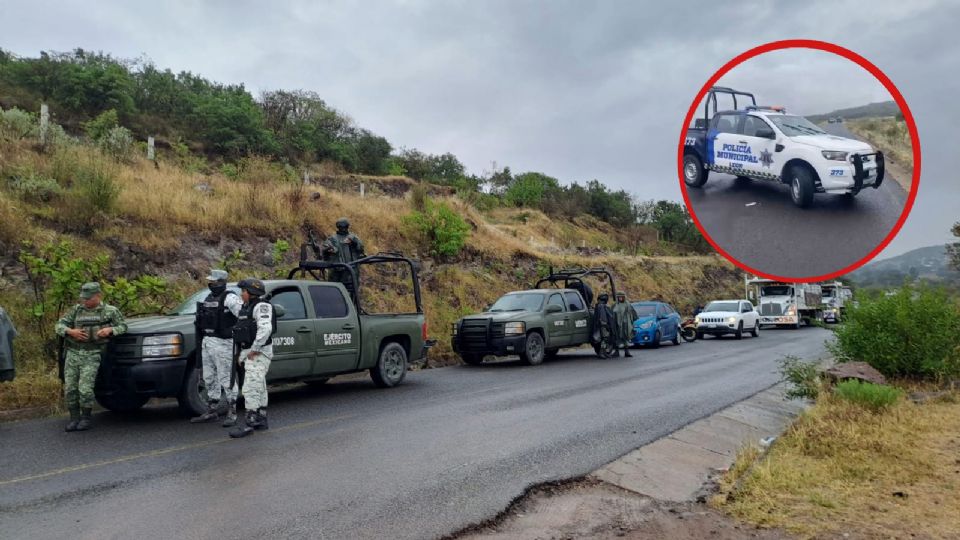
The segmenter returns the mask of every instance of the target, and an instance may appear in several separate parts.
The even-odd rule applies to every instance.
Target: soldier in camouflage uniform
[[[236,424],[237,418],[236,404],[237,396],[237,383],[231,384],[231,373],[233,358],[233,345],[232,330],[241,309],[242,303],[239,295],[227,289],[228,272],[214,268],[207,277],[210,294],[198,306],[196,317],[197,335],[201,340],[201,352],[203,377],[207,393],[208,405],[207,411],[200,415],[191,419],[192,424],[216,420],[221,412],[221,394],[226,400],[226,410],[222,427],[230,427]]]
[[[630,350],[635,333],[634,323],[638,317],[635,309],[631,303],[627,302],[625,293],[619,291],[616,295],[616,302],[613,309],[617,324],[618,348],[624,348],[624,357],[631,357]]]
[[[101,355],[111,337],[123,334],[127,331],[127,326],[119,309],[102,302],[102,295],[99,283],[91,282],[82,286],[80,296],[81,301],[67,312],[58,322],[55,329],[57,335],[65,338],[64,390],[66,405],[70,415],[70,420],[65,429],[67,432],[88,430],[91,426],[91,413],[94,402],[94,386],[101,359]]]
[[[268,429],[266,408],[268,403],[266,376],[273,356],[272,337],[275,325],[273,306],[261,298],[267,293],[261,280],[255,279],[245,279],[237,284],[241,289],[244,303],[234,329],[234,339],[241,348],[239,361],[243,363],[245,370],[242,390],[246,409],[245,424],[230,432],[230,436],[234,438],[244,437],[256,430]]]
[[[322,251],[325,262],[335,262],[348,264],[365,256],[363,243],[357,235],[349,232],[350,224],[348,218],[341,218],[336,223],[337,232],[325,240],[322,245]],[[354,291],[350,272],[341,268],[331,270],[330,280],[343,283],[352,294]]]

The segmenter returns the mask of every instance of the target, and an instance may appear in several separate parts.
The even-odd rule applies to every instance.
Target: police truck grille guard
[[[880,151],[869,153],[862,154],[856,153],[851,156],[851,160],[854,168],[854,184],[853,191],[855,195],[862,189],[864,180],[868,177],[868,172],[864,168],[863,164],[869,162],[872,155],[876,163],[876,178],[873,185],[874,188],[878,188],[884,178],[885,168],[885,161],[883,153]]]
[[[504,329],[504,323],[494,323],[489,319],[463,319],[460,323],[457,337],[461,350],[468,352],[484,352],[490,349],[492,341],[497,339],[501,339],[505,336]]]

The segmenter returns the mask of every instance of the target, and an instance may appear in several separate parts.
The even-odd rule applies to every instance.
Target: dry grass
[[[884,152],[890,170],[906,189],[910,188],[914,168],[912,146],[912,141],[905,121],[890,117],[848,120],[846,124],[847,128],[856,135],[865,139],[876,148]]]
[[[785,528],[804,537],[849,533],[859,537],[901,537],[956,538],[960,523],[960,462],[957,457],[960,446],[960,405],[956,396],[922,405],[902,401],[885,414],[874,414],[841,399],[826,394],[773,445],[767,456],[751,467],[745,476],[731,475],[732,480],[724,480],[724,494],[711,502],[739,518],[761,526]],[[741,475],[755,460],[755,454],[749,452],[742,455],[734,469]]]

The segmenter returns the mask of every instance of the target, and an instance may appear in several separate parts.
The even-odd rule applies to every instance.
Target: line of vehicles
[[[402,383],[409,365],[423,361],[436,341],[430,339],[421,300],[417,262],[396,253],[378,253],[347,265],[308,260],[306,243],[300,250],[300,263],[283,279],[265,280],[266,298],[276,309],[277,329],[273,336],[274,356],[267,378],[269,384],[300,382],[320,386],[334,376],[366,371],[377,386],[387,388]],[[481,313],[465,316],[451,326],[451,348],[469,365],[478,365],[491,356],[517,355],[529,365],[538,365],[563,349],[590,345],[598,356],[609,357],[618,345],[595,324],[593,281],[616,299],[616,282],[605,268],[550,270],[529,289],[506,293]],[[205,390],[199,358],[200,343],[195,324],[197,304],[209,293],[204,288],[167,315],[128,319],[128,332],[112,340],[104,354],[95,387],[96,400],[107,409],[120,412],[136,410],[152,398],[175,397],[184,413],[198,415],[206,409]],[[799,326],[802,321],[823,318],[840,320],[851,291],[838,282],[818,285],[778,283],[755,278],[746,281],[747,297],[758,302],[756,309],[749,298],[711,302],[693,319],[684,320],[670,304],[661,301],[633,302],[636,312],[634,344],[658,347],[664,340],[679,345],[682,339],[690,341],[708,335],[758,335],[761,325]],[[362,309],[366,269],[383,270],[383,265],[392,265],[385,273],[400,279],[395,288],[413,296],[410,312],[375,314]],[[349,270],[350,284],[326,279],[328,270]]]
[[[707,94],[703,113],[686,132],[683,153],[683,176],[685,184],[691,188],[702,188],[711,172],[731,174],[744,181],[757,180],[780,182],[789,186],[792,200],[799,207],[810,207],[816,193],[842,194],[853,198],[866,187],[879,188],[885,176],[884,154],[864,142],[830,134],[802,116],[788,114],[783,106],[758,106],[753,94],[724,87],[712,87]],[[730,96],[733,109],[719,110],[717,96]]]

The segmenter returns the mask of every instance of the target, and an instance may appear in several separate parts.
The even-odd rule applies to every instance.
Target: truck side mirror
[[[546,308],[546,313],[549,313],[547,314],[562,312],[563,308],[561,306],[554,304],[549,304]]]
[[[754,290],[753,292],[752,290],[748,292],[748,297],[750,300],[754,300],[755,296]]]
[[[771,139],[771,140],[775,138],[775,133],[771,128],[767,127],[768,128],[760,128],[756,130],[755,135],[756,137],[763,138]]]

